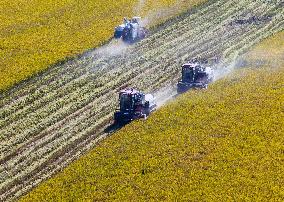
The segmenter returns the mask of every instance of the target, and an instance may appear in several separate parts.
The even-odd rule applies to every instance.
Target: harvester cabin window
[[[131,108],[132,106],[132,102],[133,104],[132,100],[132,96],[131,95],[123,94],[121,95],[120,96],[120,107],[122,110],[126,110]]]
[[[183,76],[182,80],[186,81],[193,82],[194,78],[194,73],[193,68],[189,67],[184,67],[183,69],[183,73],[182,78]]]

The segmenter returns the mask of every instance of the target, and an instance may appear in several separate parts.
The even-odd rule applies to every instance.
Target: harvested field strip
[[[199,56],[204,58],[215,57],[221,58],[224,67],[229,64],[240,54],[262,39],[283,29],[283,12],[278,2],[268,4],[261,1],[242,1],[236,3],[232,1],[214,1],[203,5],[200,10],[191,11],[163,26],[164,29],[157,29],[153,31],[150,37],[131,47],[121,47],[121,44],[115,44],[111,43],[86,55],[78,60],[72,61],[49,70],[40,77],[36,77],[21,87],[26,90],[18,89],[4,95],[2,105],[1,114],[4,118],[0,123],[1,144],[0,155],[0,161],[4,166],[0,171],[0,193],[2,199],[10,199],[23,193],[48,177],[62,166],[78,157],[75,153],[81,153],[87,150],[80,151],[81,147],[91,148],[101,126],[109,120],[116,106],[116,92],[125,85],[133,86],[143,90],[154,91],[169,83],[176,82],[180,74],[180,64],[193,57]],[[266,23],[237,26],[230,25],[231,20],[248,11],[253,14],[272,15],[271,21]],[[108,48],[122,48],[123,53],[111,55],[107,53]],[[24,93],[27,89],[32,89],[29,97]],[[47,85],[48,81],[52,81],[50,90]],[[40,86],[45,85],[38,90],[33,86]],[[74,148],[74,152],[67,149],[71,147]],[[58,167],[53,167],[56,161]],[[69,71],[60,71],[67,68]],[[53,75],[49,77],[48,71]],[[22,190],[21,187],[29,187]]]

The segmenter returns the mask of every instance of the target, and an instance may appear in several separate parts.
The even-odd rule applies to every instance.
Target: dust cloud
[[[92,53],[95,54],[99,56],[112,57],[117,56],[126,52],[129,45],[128,45],[121,40],[111,40],[111,42],[110,43],[103,46],[97,49]]]
[[[173,87],[173,85],[171,86],[167,86],[154,93],[155,100],[157,104],[158,108],[159,108],[171,100],[173,100],[177,94],[176,88],[175,84]]]

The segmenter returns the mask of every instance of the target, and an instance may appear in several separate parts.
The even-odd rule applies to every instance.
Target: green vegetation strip
[[[236,70],[235,74],[215,83],[207,91],[192,91],[179,97],[173,102],[164,107],[155,113],[146,121],[137,121],[125,127],[101,144],[91,152],[68,167],[61,173],[41,185],[36,189],[21,199],[21,201],[40,201],[47,200],[52,201],[101,200],[148,200],[152,199],[163,200],[190,200],[194,201],[205,200],[236,200],[265,201],[269,200],[280,201],[284,198],[284,168],[283,164],[284,140],[284,116],[283,112],[284,94],[284,68],[267,66],[268,67]]]

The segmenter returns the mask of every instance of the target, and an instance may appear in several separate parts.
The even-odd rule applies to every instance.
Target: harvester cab
[[[145,94],[134,89],[130,88],[120,91],[119,96],[119,109],[115,112],[114,116],[114,120],[116,124],[122,125],[130,122],[133,120],[141,118],[145,118],[156,109],[157,106],[155,100],[154,96],[150,94]]]
[[[141,17],[133,17],[133,18],[129,20],[130,19],[124,18],[124,23],[116,27],[114,33],[114,37],[115,39],[119,39],[121,38],[124,42],[129,43],[134,43],[139,41],[145,38],[148,34],[148,33],[147,29],[141,26]]]
[[[182,79],[178,82],[177,87],[177,92],[179,93],[183,93],[192,88],[199,88],[197,89],[203,88],[207,88],[208,84],[213,81],[213,72],[212,68],[208,67],[206,67],[202,64],[198,62],[193,62],[195,63],[187,63],[182,66]]]

